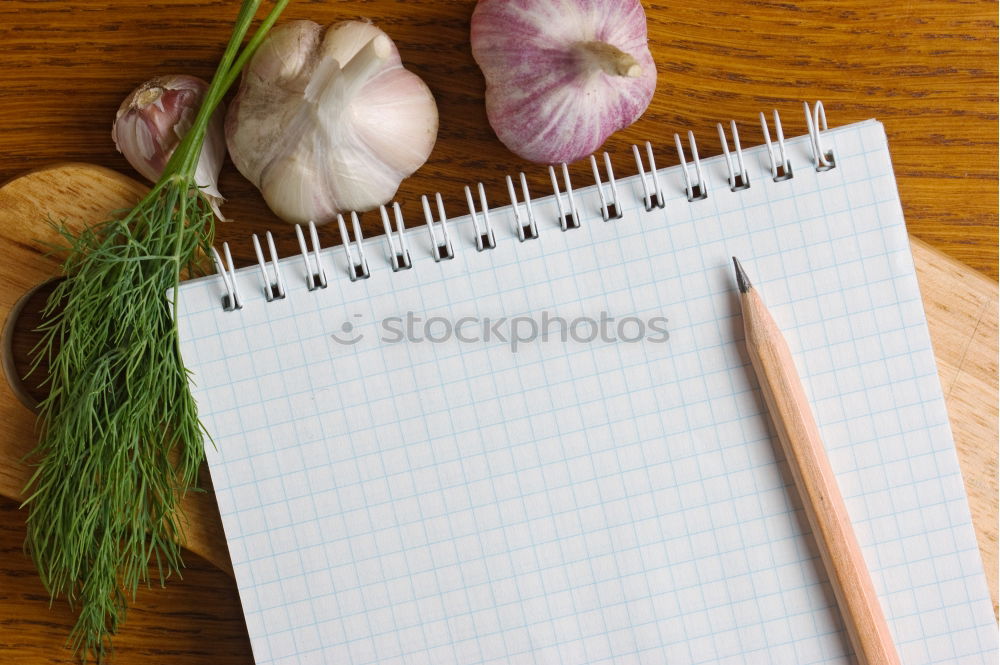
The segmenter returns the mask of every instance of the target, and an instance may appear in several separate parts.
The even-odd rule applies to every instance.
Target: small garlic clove
[[[606,2],[583,0],[479,0],[473,13],[471,35],[473,55],[487,82],[486,101],[488,119],[499,139],[514,153],[531,161],[550,164],[575,161],[596,152],[607,137],[637,120],[648,106],[656,87],[656,68],[648,47],[645,15],[639,0],[617,0]]]
[[[190,128],[209,85],[200,78],[184,75],[174,75],[155,78],[140,85],[122,103],[118,109],[112,131],[112,137],[118,150],[137,171],[152,182],[156,182],[180,141]],[[224,200],[218,189],[217,182],[225,155],[224,110],[220,105],[211,118],[195,173],[195,182],[210,203],[218,219],[224,219],[219,206]]]
[[[349,21],[325,29],[310,21],[293,21],[273,29],[250,63],[226,119],[226,136],[231,156],[239,171],[260,189],[269,207],[281,218],[292,223],[324,223],[336,218],[337,213],[369,210],[392,199],[401,181],[424,163],[436,142],[438,115],[432,94],[420,78],[403,68],[398,52],[388,36],[369,22]]]

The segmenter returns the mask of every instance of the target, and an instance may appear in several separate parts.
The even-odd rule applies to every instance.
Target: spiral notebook
[[[809,114],[810,134],[785,141],[771,119],[768,145],[744,149],[719,127],[727,153],[700,161],[692,143],[682,148],[683,165],[651,168],[652,151],[636,150],[637,175],[612,179],[603,160],[592,163],[599,184],[572,182],[553,169],[554,192],[528,192],[519,179],[470,189],[468,201],[423,202],[431,223],[401,231],[392,209],[381,211],[393,234],[361,241],[349,215],[340,226],[348,247],[315,248],[311,241],[335,242],[337,227],[299,234],[304,254],[272,262],[264,241],[259,264],[183,284],[178,302],[182,352],[208,433],[208,460],[257,664],[340,664],[853,663],[841,619],[746,357],[729,257],[740,256],[789,340],[903,663],[997,663],[996,627],[939,383],[883,129],[875,120],[828,130]]]

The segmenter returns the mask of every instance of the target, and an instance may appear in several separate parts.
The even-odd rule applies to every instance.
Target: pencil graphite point
[[[746,293],[752,286],[751,282],[743,269],[738,259],[734,255],[733,260],[735,271],[738,288],[741,293]]]

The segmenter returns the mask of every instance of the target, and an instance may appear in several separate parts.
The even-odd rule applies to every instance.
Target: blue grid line
[[[811,583],[807,588],[818,593],[822,593],[824,587],[829,587],[826,582]],[[925,641],[923,637],[917,637],[912,639],[907,639],[897,640],[897,645],[901,645],[909,643],[916,643]],[[953,609],[964,606],[963,602],[954,603],[941,606],[942,610]],[[819,634],[816,637],[835,635],[842,635],[844,630],[840,629]],[[806,617],[812,613],[809,610],[789,615],[789,618],[793,618]],[[772,647],[794,645],[796,640],[790,640],[770,645]],[[976,653],[979,655],[991,656],[996,651],[988,648]],[[936,633],[928,633],[925,637],[932,637],[949,634],[947,630]],[[705,660],[699,661],[692,661],[693,663],[708,662],[715,662],[715,657],[710,657]],[[764,650],[764,648],[744,652],[744,655]],[[900,619],[912,616],[919,616],[918,612],[900,617]],[[510,653],[511,657],[528,652],[522,652],[518,653]],[[826,662],[825,658],[811,662]],[[955,581],[963,578],[955,578],[952,580],[942,580],[945,581]],[[684,588],[697,588],[696,584],[689,587],[681,587]],[[936,582],[925,586],[937,586]],[[665,618],[669,619],[674,619],[678,617],[674,616]],[[628,601],[623,601],[617,604],[624,604]],[[558,618],[564,618],[572,615],[568,614],[563,617]],[[646,625],[641,623],[636,626]],[[638,650],[630,653],[636,653],[640,650]],[[803,663],[812,661],[801,661]],[[483,638],[489,635],[482,635]],[[496,634],[500,634],[499,630]]]
[[[933,401],[928,399],[909,403],[897,404],[871,411],[872,416],[895,412],[898,408],[906,406],[927,405]],[[714,423],[699,425],[690,425],[688,431],[695,432],[702,429],[715,427],[736,422],[751,414],[747,413],[732,419],[720,420]],[[847,391],[841,396],[862,395],[869,392],[873,389],[891,386],[894,382],[890,380],[880,383],[874,383],[867,388]],[[842,418],[829,418],[822,420],[820,424],[825,427],[847,423],[853,419],[849,416]],[[758,391],[755,387],[732,392],[729,396],[734,397],[741,397],[747,395],[753,395]],[[227,458],[229,462],[242,461],[252,459],[254,455],[241,456],[235,455]],[[299,444],[312,443],[325,440],[322,436],[313,439],[305,438],[298,441]],[[455,430],[454,434],[466,434],[480,429],[481,427],[472,427],[462,430]],[[937,376],[936,372],[928,372],[928,373],[911,377],[913,379],[931,378]],[[707,399],[688,402],[687,407],[710,403],[711,399]],[[356,427],[355,433],[376,430],[378,426]],[[580,433],[586,430],[585,426],[573,429],[565,430],[564,434]],[[608,424],[616,424],[630,421],[630,418],[624,417],[608,421]],[[448,412],[448,408],[428,411],[425,415],[434,415]],[[538,412],[538,416],[558,412],[558,407]],[[504,399],[520,393],[502,393],[497,395],[497,399]],[[602,400],[581,400],[579,406],[586,406]],[[267,427],[259,427],[254,429],[248,428],[244,431],[248,434],[267,429]],[[608,397],[622,397],[631,394],[626,390]],[[910,428],[910,432],[918,432],[931,425],[927,424],[917,428]],[[276,422],[275,424],[295,423],[294,419]],[[418,440],[424,442],[435,442],[435,437]],[[670,384],[672,382],[666,382],[654,385],[660,387]],[[245,483],[236,483],[229,487],[241,487]],[[722,375],[728,373],[721,370],[712,374]],[[862,366],[860,364],[855,366],[847,366],[848,369]],[[640,366],[640,364],[626,366],[630,368]],[[763,409],[759,408],[755,413],[763,413]],[[830,450],[836,450],[837,446],[829,446]],[[568,385],[573,385],[572,381],[564,381]],[[258,480],[268,479],[271,477],[265,476]],[[817,400],[818,404],[832,398],[825,400]],[[901,357],[906,354],[900,354],[892,357]],[[419,418],[411,418],[407,420],[419,420]],[[233,409],[227,409],[222,412],[229,412]],[[319,413],[323,414],[335,412],[334,411]],[[741,367],[748,368],[749,363]],[[867,438],[859,442],[868,442]],[[413,469],[425,468],[417,466]],[[594,374],[587,377],[598,376]],[[858,443],[854,441],[851,445]]]
[[[209,456],[257,661],[283,665],[324,662],[561,663],[705,662],[744,659],[834,663],[849,656],[836,611],[783,466],[738,342],[727,255],[736,252],[777,278],[760,282],[788,332],[828,443],[876,580],[892,575],[883,603],[908,662],[945,662],[959,647],[947,630],[931,629],[923,618],[962,605],[974,612],[981,662],[990,662],[993,622],[941,397],[881,127],[868,122],[830,132],[839,168],[820,175],[800,166],[794,180],[776,184],[761,175],[737,199],[714,187],[707,203],[669,200],[666,210],[646,213],[637,203],[635,178],[619,180],[625,219],[556,234],[547,224],[550,199],[533,202],[543,235],[522,245],[507,242],[509,210],[492,211],[502,245],[485,256],[463,251],[452,261],[432,264],[420,229],[411,229],[414,271],[352,284],[336,277],[323,293],[292,292],[283,303],[264,307],[251,272],[237,275],[248,304],[240,314],[219,312],[217,284],[205,279],[182,287],[183,351],[203,418],[219,445]],[[647,345],[528,347],[514,355],[497,345],[310,348],[332,317],[402,311],[404,303],[419,312],[510,316],[562,305],[668,315],[671,341],[656,351]],[[834,307],[838,347],[811,312],[822,304]],[[303,542],[318,542],[323,554],[306,569]],[[281,265],[290,284],[302,275],[292,256]],[[580,209],[593,213],[593,188],[579,191]],[[763,170],[761,149],[746,150],[755,173]],[[721,179],[716,158],[702,162],[710,180]],[[330,602],[339,628],[317,619]],[[450,221],[457,237],[466,235],[467,218]],[[803,159],[805,143],[790,141],[794,160]],[[887,518],[910,527],[877,531]],[[305,588],[304,603],[287,594]],[[222,364],[224,383],[210,376]],[[249,333],[267,328],[266,341]],[[415,394],[428,401],[414,411]]]
[[[896,595],[920,590],[925,588],[936,587],[943,583],[952,583],[970,579],[970,575],[962,574],[944,576],[937,580],[913,586],[902,592],[896,592]],[[785,566],[804,564],[818,563],[819,555],[810,555],[786,562]],[[271,609],[288,607],[286,603],[279,602],[256,610],[249,614],[261,614]],[[382,606],[345,614],[345,618],[364,614],[372,610],[391,608],[390,604]],[[784,592],[781,590],[770,590],[755,597],[759,600],[774,596],[779,596]],[[528,600],[547,597],[543,592],[533,596],[527,596],[521,599],[508,601],[507,605],[517,604],[524,600]],[[919,611],[897,614],[888,618],[896,620],[920,615]],[[906,565],[932,562],[936,559],[933,555],[913,560]],[[699,588],[702,582],[698,581],[692,584],[676,586],[677,591]],[[800,540],[805,534],[798,534],[780,539],[780,541],[792,542]],[[694,563],[701,559],[696,557],[685,559],[680,559],[674,563]],[[315,600],[336,597],[336,592],[316,596]],[[692,532],[686,535],[700,535],[713,532],[710,528],[697,532]],[[748,571],[747,575],[767,569],[766,565]],[[733,548],[720,553],[729,554],[743,551],[739,548]],[[495,579],[501,581],[513,580],[516,576],[513,575]],[[362,589],[363,585],[358,586],[340,590],[342,591],[350,591]],[[828,583],[823,579],[811,583],[818,586]],[[802,509],[788,513],[797,517],[802,514]],[[977,549],[961,550],[961,553],[978,553]],[[569,562],[576,563],[588,560],[586,556]],[[731,605],[731,601],[719,602],[718,607]],[[652,544],[667,544],[672,539],[666,539]],[[386,580],[393,581],[406,578],[405,576],[400,576]],[[546,544],[558,541],[553,539],[549,541],[543,541],[538,544]],[[422,598],[434,597],[437,593],[432,593]],[[948,529],[941,529],[937,531],[942,534]],[[283,632],[293,630],[289,628],[276,632]],[[622,600],[622,604],[630,602],[629,600]],[[811,613],[811,609],[802,613],[804,614]],[[389,630],[383,633],[388,634],[394,631]],[[497,608],[503,605],[498,603]],[[832,603],[828,606],[833,607]],[[654,570],[650,572],[658,572]]]
[[[883,330],[877,333],[855,337],[852,341],[859,342],[878,341],[887,333],[916,331],[922,327],[918,324]],[[863,363],[859,362],[852,365],[842,365],[837,369],[811,373],[807,371],[801,373],[802,379],[818,379],[838,370],[861,367]],[[413,369],[435,367],[440,361],[460,357],[461,353],[442,356],[438,360],[414,363]],[[721,341],[720,343],[700,346],[695,351],[704,352],[726,348],[731,345]],[[902,351],[885,356],[885,361],[912,356],[912,351]],[[874,387],[881,387],[890,383],[874,383],[854,391],[845,391],[842,395],[869,390]],[[312,394],[312,390],[304,389],[287,394],[290,398]],[[509,346],[505,343],[483,346],[486,350],[498,349],[502,351]],[[569,356],[587,354],[590,349],[585,345],[579,351],[567,352]],[[260,378],[268,378],[281,374],[282,370],[271,372],[260,372]],[[223,414],[230,411],[237,411],[240,407],[230,407],[216,410],[215,415]],[[451,385],[463,383],[461,378],[443,382],[443,386],[447,387]],[[820,346],[802,345],[802,351],[811,351],[824,348]],[[316,387],[320,389],[335,387],[338,383],[331,383]],[[729,373],[733,368],[729,367],[710,374]],[[641,366],[641,361],[622,366],[629,368]],[[482,378],[492,374],[484,373],[469,378]],[[305,363],[292,368],[310,367],[312,363]],[[730,323],[739,317],[729,317],[723,320]],[[936,370],[921,376],[937,375]],[[519,393],[512,392],[499,395],[501,397]],[[690,326],[678,330],[692,330],[695,326]],[[572,383],[568,379],[557,383]],[[424,414],[431,414],[437,412],[431,411]],[[741,365],[747,367],[748,363]],[[247,431],[253,431],[252,427]]]
[[[595,508],[601,506],[601,502],[595,502],[588,504],[581,504],[575,508],[552,512],[550,516],[557,517],[589,508]],[[761,520],[786,516],[797,511],[798,507],[792,507],[776,512],[764,512],[761,506]],[[701,482],[727,477],[728,474],[721,473],[712,475],[706,475],[699,480],[691,480],[684,482],[679,482],[676,487],[680,489],[687,485],[694,485]],[[929,505],[925,507],[945,506],[961,502],[961,499],[946,499]],[[733,495],[731,499],[749,499],[761,495],[759,491]],[[743,472],[751,472],[770,467],[771,463],[767,463],[739,469]],[[376,560],[379,556],[405,552],[404,548],[399,550],[389,550],[373,556],[369,560]],[[703,530],[690,531],[688,535],[694,535],[714,532],[713,527]],[[867,496],[877,496],[881,491],[862,493],[850,498],[863,498]],[[423,520],[413,520],[409,522],[398,522],[395,526],[408,526],[421,523]],[[627,494],[625,498],[634,499],[654,492],[650,491],[636,494]],[[246,558],[240,563],[248,563],[269,558],[267,555],[257,558]],[[769,489],[769,491],[787,490],[792,485],[784,484]],[[293,523],[289,526],[301,526],[318,520],[314,518],[297,523]],[[594,480],[599,480],[614,477],[614,472],[600,476],[595,476]],[[894,542],[898,539],[889,538],[876,540],[877,544]],[[519,549],[526,549],[533,546],[529,544],[518,548],[508,546],[508,551],[513,552]],[[707,502],[691,507],[709,507],[719,502]],[[428,541],[428,545],[448,542],[448,538],[437,541]],[[374,529],[361,535],[374,535],[382,530]],[[243,536],[251,536],[266,532],[267,531],[244,533]],[[297,550],[278,550],[273,554],[282,554]],[[471,506],[478,509],[490,504],[484,503]],[[331,539],[327,544],[333,544],[344,539]],[[875,517],[884,517],[896,514],[888,512]],[[871,569],[876,571],[883,570],[884,566],[876,566]],[[524,520],[516,524],[528,524],[533,520]],[[571,484],[551,489],[571,488]],[[937,532],[933,529],[927,531],[928,536]],[[928,453],[925,457],[938,457],[933,453]],[[252,583],[245,586],[251,588],[258,586]],[[922,483],[911,483],[910,487],[922,484]],[[529,467],[524,470],[530,470],[538,467]],[[872,468],[882,468],[873,464]],[[545,543],[559,541],[539,541]],[[358,563],[366,560],[359,558]],[[533,496],[529,493],[525,498]],[[692,454],[691,458],[698,457]],[[442,489],[451,489],[449,486]]]
[[[256,481],[229,485],[226,491],[231,491],[238,488],[248,486],[254,486],[257,481],[280,478],[280,475],[259,477]],[[940,455],[940,451],[933,450],[928,452],[912,456],[908,458],[911,462],[920,460],[925,457],[935,457]],[[858,464],[852,469],[855,471],[863,471],[875,468],[882,468],[883,462],[873,463],[874,464],[864,465]],[[678,456],[670,458],[672,462],[680,462],[689,459],[696,459],[702,452],[696,452],[685,456]],[[918,426],[907,430],[901,430],[898,434],[903,435],[918,433],[926,428],[922,426]],[[854,445],[859,445],[867,443],[874,443],[878,441],[880,437],[873,437],[869,439],[860,439],[856,441]],[[757,440],[751,439],[729,446],[729,448],[739,448],[747,442],[765,441],[768,438],[762,438]],[[284,500],[280,500],[272,503],[261,502],[258,507],[265,507],[282,504]],[[659,440],[655,437],[639,440],[635,443],[654,443]],[[712,425],[701,425],[703,426],[690,427],[688,431],[691,432],[712,427]],[[848,498],[863,497],[869,493],[863,492],[859,492],[854,494],[844,495]],[[718,423],[714,425],[742,422],[742,418],[736,418]],[[586,456],[586,454],[575,456],[567,456],[563,459],[567,461],[572,461]],[[433,467],[433,465],[427,465],[423,467],[415,465],[411,467],[411,471],[415,471]],[[368,479],[388,479],[392,477],[390,474],[385,476],[372,476]],[[541,468],[542,464],[537,466],[532,466],[522,467],[522,470],[531,470],[537,468]],[[873,415],[881,413],[889,413],[895,410],[890,408],[878,412],[874,412]],[[703,474],[700,479],[705,480],[717,477],[711,475]],[[610,421],[609,425],[621,422],[627,422],[628,418],[624,418],[617,421]],[[565,432],[563,433],[569,433],[585,431],[583,427],[579,429]],[[462,482],[452,486],[444,486],[444,489],[455,487],[466,483]],[[244,530],[243,535],[254,535],[258,532],[245,532]],[[452,461],[461,461],[466,458],[459,456]],[[241,460],[253,459],[250,457],[236,458],[234,459]],[[605,476],[597,476],[598,478],[616,475],[612,473]],[[842,420],[833,422],[846,422],[847,418]],[[369,506],[376,506],[381,504],[369,504]],[[868,519],[864,519],[859,521],[864,523]],[[321,441],[324,439],[321,438],[314,441]],[[361,486],[360,482],[354,485]],[[391,503],[390,500],[384,503]],[[921,402],[918,404],[923,404],[926,402]],[[432,438],[427,441],[433,441]],[[753,391],[745,391],[749,393]]]

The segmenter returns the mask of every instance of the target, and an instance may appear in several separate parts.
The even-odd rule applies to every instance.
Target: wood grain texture
[[[835,475],[828,460],[825,446],[787,343],[756,289],[751,286],[740,298],[747,350],[772,422],[833,590],[849,638],[859,665],[899,665],[899,657],[853,527]]]
[[[761,142],[755,112],[777,105],[791,136],[804,131],[798,99],[825,99],[832,125],[875,117],[886,123],[909,231],[987,275],[983,279],[916,242],[914,252],[978,532],[996,602],[996,449],[976,442],[996,440],[997,6],[994,1],[924,0],[875,4],[859,0],[801,3],[718,1],[711,5],[647,2],[652,50],[660,71],[657,95],[642,121],[608,141],[618,173],[632,173],[629,144],[653,139],[661,166],[678,162],[670,147],[672,132],[693,128],[704,156],[719,153],[713,123],[733,117],[740,123],[745,146]],[[0,181],[54,161],[81,160],[132,173],[110,141],[110,124],[118,104],[136,84],[157,74],[181,72],[210,77],[236,11],[236,2],[114,0],[80,2],[4,0],[0,12]],[[462,210],[462,185],[482,180],[493,197],[503,173],[525,170],[534,191],[548,187],[544,171],[511,155],[490,132],[482,104],[484,86],[466,40],[472,0],[293,1],[285,17],[327,22],[365,16],[373,19],[395,39],[406,64],[428,81],[442,113],[440,139],[427,165],[403,185],[398,196],[408,220],[419,218],[419,194],[440,191],[450,212]],[[194,556],[184,580],[141,594],[117,643],[119,663],[251,663],[234,585],[225,575]],[[60,602],[48,610],[44,593],[21,549],[24,514],[0,502],[0,661],[24,663],[73,662],[71,652],[60,649],[73,617]],[[231,200],[225,211],[237,221],[219,228],[219,239],[233,241],[238,263],[250,262],[249,233],[280,225],[266,210],[259,195],[229,165],[220,184]],[[367,214],[362,221],[368,234],[381,232],[378,220]],[[295,251],[290,234],[280,234],[282,253]],[[322,229],[324,243],[337,242],[335,229]],[[573,178],[586,181],[586,169],[577,166]],[[954,418],[956,407],[976,414]]]
[[[775,106],[782,111],[789,136],[803,133],[805,127],[798,100],[824,99],[833,125],[876,117],[886,124],[910,232],[990,276],[997,278],[997,5],[995,0],[954,0],[786,2],[721,0],[709,3],[645,1],[652,49],[659,71],[658,90],[645,117],[607,142],[617,172],[632,173],[629,144],[649,138],[657,147],[659,164],[674,164],[672,133],[692,128],[704,156],[720,153],[714,123],[732,118],[740,122],[745,146],[761,143],[755,113]],[[236,11],[236,1],[53,0],[47,2],[4,0],[0,12],[0,181],[55,161],[84,161],[131,172],[110,141],[113,112],[133,87],[154,75],[179,72],[209,77],[222,50]],[[396,41],[405,64],[425,79],[437,99],[441,119],[439,141],[427,165],[401,186],[398,197],[408,220],[419,218],[419,194],[441,191],[449,211],[464,207],[463,184],[482,180],[492,195],[502,174],[524,169],[534,190],[549,188],[544,170],[522,162],[501,145],[487,125],[483,103],[484,83],[472,58],[467,35],[473,0],[424,0],[314,1],[293,0],[283,18],[307,18],[324,23],[358,17],[372,18]],[[230,167],[219,185],[231,202],[225,210],[237,222],[220,229],[220,240],[236,240],[237,260],[250,260],[247,232],[279,224],[266,210],[258,193]],[[380,223],[370,213],[363,218],[366,233],[379,233]],[[590,180],[583,164],[572,170],[577,179]],[[278,249],[293,251],[294,241]]]
[[[995,443],[998,439],[998,290],[996,282],[943,255],[922,241],[911,238],[911,246],[940,378],[986,574],[996,615],[998,608],[998,450]]]
[[[911,244],[940,372],[982,552],[995,604],[997,561],[997,383],[997,286],[993,281],[914,238]],[[10,294],[23,291],[55,269],[53,261],[41,256],[39,240],[48,239],[24,220],[36,219],[44,210],[63,219],[72,227],[80,227],[133,200],[143,187],[107,169],[79,164],[68,164],[34,171],[0,187],[0,244],[6,248],[9,260],[0,271],[0,279]],[[194,613],[186,591],[170,597],[170,604],[137,607],[126,631],[124,651],[139,647],[163,656],[162,641],[178,630],[186,639],[207,629],[202,621],[228,634],[230,622],[240,619],[231,580],[209,573],[202,579],[207,564],[196,557],[197,583],[214,585],[224,603]],[[24,634],[24,641],[11,643],[12,652],[22,657],[32,652],[31,638],[45,643],[55,634],[64,635],[70,615],[59,605],[54,614],[45,609],[34,574],[23,573],[28,561],[22,556],[17,565],[6,570],[13,576],[12,587],[26,591],[10,596],[9,619],[0,612],[0,624],[35,626]],[[0,472],[0,495],[18,497],[30,471],[28,466],[10,461],[22,458],[31,447],[32,414],[0,383]],[[228,559],[215,504],[207,494],[197,494],[186,500],[188,546],[228,570]],[[29,301],[16,329],[13,361],[22,368],[30,342],[31,315],[40,300]],[[213,652],[214,645],[192,641],[181,651],[171,652],[199,662]],[[15,524],[1,536],[23,539],[23,513],[1,514]],[[14,298],[0,299],[0,318],[5,317]],[[152,596],[144,593],[135,603],[144,603]],[[38,397],[40,391],[28,387],[27,393]],[[207,611],[224,614],[204,619]],[[205,473],[201,485],[210,489]],[[189,584],[173,580],[170,587]],[[232,644],[224,641],[229,655]],[[7,550],[16,552],[13,541]]]
[[[141,588],[131,607],[126,625],[115,639],[115,654],[111,662],[121,665],[252,665],[253,661],[237,592],[231,578],[208,562],[194,555],[187,555],[183,579],[171,579],[164,588]],[[65,602],[57,601],[49,607],[47,595],[30,560],[23,554],[24,514],[12,500],[0,498],[0,662],[15,665],[79,665],[79,661],[64,645],[76,617]]]
[[[112,170],[88,165],[68,164],[55,168],[38,169],[0,187],[0,233],[5,249],[5,262],[0,272],[0,319],[5,320],[3,349],[12,351],[4,359],[6,377],[29,377],[25,385],[37,384],[44,374],[29,376],[31,364],[30,350],[38,340],[36,336],[16,332],[33,330],[42,320],[36,313],[45,300],[21,297],[33,287],[58,274],[58,257],[47,251],[49,247],[61,245],[61,239],[54,226],[39,226],[38,221],[48,216],[77,231],[135,203],[148,188]],[[0,432],[0,452],[0,495],[23,499],[21,491],[30,476],[30,465],[16,463],[29,455],[35,439],[35,421],[24,402],[37,403],[44,393],[36,389],[13,390],[7,380],[0,384]],[[209,493],[191,493],[185,499],[183,505],[186,516],[185,529],[190,549],[226,572],[232,569],[219,521],[217,505]],[[200,487],[211,486],[207,470],[202,469]],[[19,307],[24,311],[18,326],[7,312],[17,314]]]

